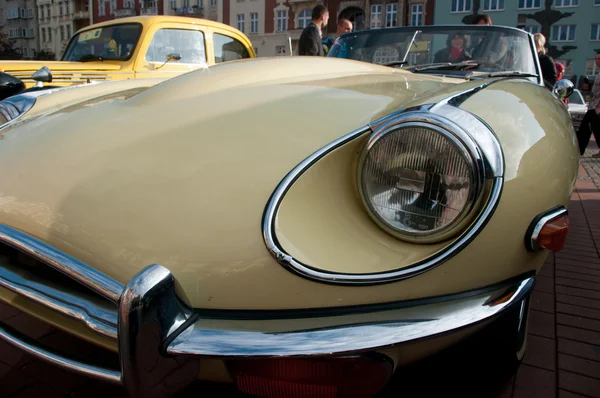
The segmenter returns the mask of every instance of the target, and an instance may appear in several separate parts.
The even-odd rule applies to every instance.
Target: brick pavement
[[[467,392],[467,386],[473,384],[473,375],[466,367],[468,359],[461,362],[462,352],[456,350],[450,360],[439,360],[439,367],[418,369],[415,374],[437,375],[455,370],[445,380],[454,380],[448,384],[445,395],[455,392],[462,397],[467,396],[507,398],[537,397],[552,398],[600,397],[600,160],[588,157],[599,150],[594,140],[580,163],[579,175],[569,208],[571,223],[567,245],[563,251],[549,257],[540,274],[532,298],[527,353],[517,373],[501,380],[500,385],[485,381],[481,390]],[[45,397],[125,397],[123,390],[49,366],[0,341],[0,398]],[[115,357],[86,343],[68,337],[63,333],[0,302],[0,320],[45,344],[64,350],[77,357],[92,358],[105,365],[117,363]],[[180,395],[182,397],[236,395],[230,387],[198,383]],[[395,392],[384,396],[403,396],[411,377],[400,378],[400,385],[390,390]],[[426,382],[416,381],[414,389],[422,392]]]

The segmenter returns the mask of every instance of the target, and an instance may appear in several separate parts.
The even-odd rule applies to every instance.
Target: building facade
[[[1,12],[0,23],[4,31],[16,52],[24,59],[30,59],[35,57],[40,47],[40,43],[38,35],[38,22],[36,12],[36,0],[6,0],[1,2],[3,6]]]
[[[56,59],[60,59],[72,35],[80,29],[90,24],[91,15],[90,8],[91,0],[37,0],[37,7],[36,11],[39,22],[39,32],[40,50],[54,54]]]
[[[230,10],[223,21],[243,31],[251,40],[259,56],[271,56],[297,54],[298,41],[303,29],[311,22],[312,9],[318,4],[323,4],[328,8],[330,15],[327,31],[323,36],[334,36],[338,19],[342,17],[348,18],[353,22],[354,30],[412,25],[433,24],[434,0],[329,0],[324,2],[312,0],[223,0],[229,5],[224,8]]]
[[[435,6],[435,24],[453,24],[467,22],[469,17],[478,13],[485,13],[491,16],[494,25],[501,25],[522,28],[531,33],[541,33],[546,36],[549,55],[566,66],[565,77],[572,79],[581,87],[583,81],[582,76],[592,77],[599,72],[594,62],[595,52],[600,50],[600,0],[463,0],[450,0],[446,1],[438,1]]]

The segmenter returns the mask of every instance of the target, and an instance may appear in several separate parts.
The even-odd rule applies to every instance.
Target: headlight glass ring
[[[400,239],[418,243],[433,243],[448,239],[460,232],[476,214],[473,210],[482,197],[485,176],[481,154],[474,140],[457,126],[436,117],[416,115],[406,115],[402,118],[389,122],[377,129],[371,136],[360,160],[357,174],[360,194],[369,214],[380,227]]]

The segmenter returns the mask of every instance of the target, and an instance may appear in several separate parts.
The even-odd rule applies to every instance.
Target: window
[[[110,15],[114,15],[115,12],[117,7],[116,0],[111,0],[110,3],[110,10],[109,8]]]
[[[132,0],[125,0],[124,3],[124,8],[129,9],[133,9],[135,8],[134,1]]]
[[[237,29],[241,31],[242,32],[244,32],[245,24],[245,18],[244,14],[238,14],[237,17]]]
[[[206,64],[206,59],[204,33],[196,30],[174,29],[160,29],[154,35],[145,56],[146,60],[150,62],[164,63],[168,54],[175,53],[181,55],[181,61],[170,61],[185,64]]]
[[[397,15],[398,17],[397,3],[388,3],[386,7],[386,27],[392,27],[397,26]]]
[[[197,6],[200,8],[204,7],[203,6],[203,0],[197,0]]]
[[[63,4],[61,1],[59,4],[59,16],[60,16],[64,15],[63,10]]]
[[[51,9],[49,4],[47,4],[46,7],[46,14],[47,18],[50,18],[52,16]]]
[[[62,61],[79,61],[84,57],[91,55],[96,55],[101,56],[105,59],[120,60],[125,60],[130,59],[132,53],[137,45],[142,29],[141,23],[120,23],[119,24],[109,25],[99,28],[88,28],[74,35],[61,58]]]
[[[423,4],[413,4],[411,7],[411,26],[419,26],[423,25]]]
[[[523,31],[524,30],[532,34],[539,33],[541,28],[540,29],[540,25],[531,25],[523,27]]]
[[[27,18],[33,18],[33,10],[34,9],[31,8],[27,9]]]
[[[52,40],[52,29],[50,28],[48,28],[48,41],[51,42]]]
[[[600,24],[592,24],[591,27],[590,40],[595,41],[599,41],[600,39]]]
[[[210,0],[210,5],[212,6],[216,6],[217,2],[217,0]]]
[[[258,13],[255,12],[250,14],[251,18],[251,29],[250,33],[258,33]]]
[[[65,40],[65,35],[64,26],[61,25],[60,28],[60,40],[63,41]]]
[[[504,10],[504,0],[484,0],[483,5],[484,12],[485,11],[495,11]]]
[[[306,8],[308,9],[305,9],[299,14],[298,19],[298,29],[302,29],[306,28],[311,21],[312,16],[311,15],[311,9]]]
[[[8,9],[7,18],[8,19],[14,19],[19,18],[19,9],[17,8],[13,8],[15,9]]]
[[[518,3],[518,9],[533,9],[540,8],[541,4],[541,0],[519,0]]]
[[[555,7],[559,8],[562,7],[574,7],[579,5],[579,0],[555,0]]]
[[[46,38],[46,30],[45,28],[41,28],[41,30],[42,42],[46,42],[47,41]]]
[[[213,36],[215,63],[219,63],[224,62],[241,59],[250,58],[250,55],[246,47],[240,42],[232,37],[216,33]]]
[[[20,10],[20,17],[24,19],[26,16],[26,9],[22,8]]]
[[[67,25],[66,28],[67,35],[67,39],[69,39],[71,36],[71,25]]]
[[[278,10],[276,16],[276,28],[277,32],[282,32],[287,30],[287,10]]]
[[[39,18],[42,19],[44,18],[44,8],[42,5],[39,9]]]
[[[600,72],[600,68],[596,65],[595,59],[591,59],[586,61],[586,75],[595,75],[599,73]]]
[[[190,7],[190,0],[184,0],[183,3],[183,7],[186,8]]]
[[[99,0],[98,3],[98,14],[99,16],[103,16],[107,15],[105,13],[106,10],[105,3],[103,0]]]
[[[375,4],[371,6],[371,22],[370,27],[373,28],[377,28],[381,27],[382,23],[381,17],[382,15],[382,5],[380,4]]]
[[[285,46],[276,46],[276,54],[277,56],[281,56],[286,55]]]
[[[451,7],[451,12],[470,12],[471,10],[471,0],[452,0]]]
[[[27,37],[31,38],[35,37],[34,34],[34,29],[32,28],[28,28],[27,31]]]
[[[170,3],[170,8],[171,10],[175,10],[177,7],[177,5],[176,0],[171,0]]]
[[[554,41],[575,41],[575,33],[576,25],[552,25],[551,40]]]

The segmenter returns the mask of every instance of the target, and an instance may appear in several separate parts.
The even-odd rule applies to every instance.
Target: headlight
[[[410,116],[379,128],[371,137],[362,155],[358,171],[358,182],[361,195],[370,215],[380,227],[399,238],[411,242],[431,243],[447,239],[458,233],[475,216],[473,210],[483,193],[484,172],[482,159],[475,142],[466,135],[436,120],[420,116]]]

